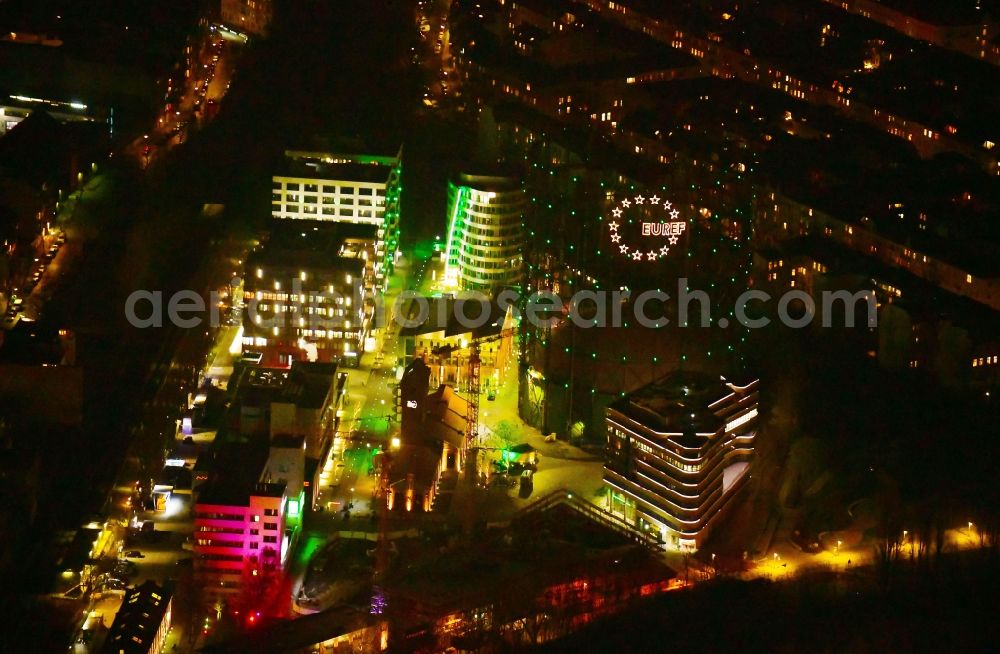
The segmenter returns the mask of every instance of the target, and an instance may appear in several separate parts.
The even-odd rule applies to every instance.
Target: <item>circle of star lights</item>
[[[663,220],[679,221],[680,213],[669,200],[661,198],[655,194],[649,197],[638,195],[623,198],[611,212],[613,218],[609,223],[611,241],[621,254],[635,262],[648,261],[655,261],[669,255],[670,247],[666,245],[648,250],[641,248],[631,247],[622,241],[622,237],[619,231],[620,224],[616,221],[624,215],[626,211],[634,206],[650,206],[663,209],[665,215]],[[675,245],[678,241],[678,235],[671,234],[668,238],[670,245]]]

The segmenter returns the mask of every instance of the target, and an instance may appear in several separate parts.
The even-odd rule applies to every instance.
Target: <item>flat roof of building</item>
[[[462,172],[454,176],[453,181],[456,185],[470,188],[481,191],[507,191],[519,189],[522,185],[521,178],[516,168],[495,166],[479,166],[474,171]]]
[[[428,396],[425,401],[428,421],[425,426],[427,438],[442,441],[456,447],[461,447],[464,441],[467,424],[468,406],[468,400],[458,395],[452,386],[441,384],[439,388]]]
[[[349,242],[359,240],[376,241],[378,237],[378,226],[370,224],[346,223],[326,221],[290,220],[272,220],[269,238],[247,258],[248,281],[252,282],[255,278],[253,272],[256,267],[286,270],[328,271],[335,272],[340,271],[360,274],[366,264],[365,259],[355,256],[346,256]]]
[[[470,333],[475,338],[497,334],[501,331],[507,308],[495,301],[485,305],[480,300],[449,297],[424,297],[407,299],[398,310],[399,316],[407,322],[401,325],[399,332],[401,336],[413,336],[442,331],[446,337]],[[427,313],[422,321],[421,305],[427,306]]]
[[[677,370],[645,386],[612,404],[611,408],[656,431],[687,434],[714,433],[723,428],[725,419],[710,407],[735,392],[735,386],[722,377],[701,372]]]
[[[760,252],[768,259],[806,257],[827,266],[827,275],[855,275],[877,282],[888,283],[902,291],[901,297],[891,301],[915,317],[948,320],[968,330],[974,337],[990,339],[1000,332],[1000,314],[986,306],[969,298],[951,293],[901,268],[887,265],[874,257],[865,255],[829,239],[813,236],[795,238],[784,243],[779,247]]]
[[[908,16],[930,23],[943,26],[966,25],[977,25],[1000,18],[1000,12],[994,7],[991,15],[989,3],[978,0],[951,0],[944,2],[937,0],[878,0],[879,3],[892,8]]]
[[[270,446],[272,448],[291,449],[302,449],[305,438],[304,436],[300,436],[288,434],[277,434],[271,439]]]
[[[278,483],[258,483],[253,486],[250,492],[250,496],[257,497],[270,497],[274,498],[283,496],[287,484],[283,481]]]
[[[320,362],[294,361],[288,373],[280,395],[280,400],[293,403],[302,408],[318,409],[323,406],[334,385],[336,377],[337,364],[333,362]]]
[[[202,486],[196,498],[196,504],[205,505],[232,506],[245,507],[249,506],[249,497],[254,493],[269,453],[268,444],[226,443],[219,448],[211,468],[209,481]]]
[[[332,181],[386,183],[390,176],[392,169],[399,165],[399,157],[390,155],[352,154],[293,150],[287,150],[282,171],[275,176],[298,177]]]
[[[382,620],[381,616],[372,615],[369,610],[343,606],[312,614],[261,625],[250,633],[238,634],[222,643],[205,645],[202,651],[208,654],[278,654],[286,652],[299,652],[338,637],[354,633],[379,624]]]
[[[106,637],[100,654],[148,654],[159,629],[165,617],[173,592],[172,584],[168,583],[162,587],[149,579],[141,585],[127,590],[120,608]]]

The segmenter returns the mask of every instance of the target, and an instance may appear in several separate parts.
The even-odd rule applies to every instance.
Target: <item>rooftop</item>
[[[733,394],[738,388],[723,378],[704,373],[691,371],[676,371],[639,389],[611,405],[611,407],[638,422],[660,432],[677,433],[688,435],[714,433],[723,428],[725,420],[712,405]]]
[[[336,363],[295,361],[289,371],[280,395],[280,401],[295,403],[297,407],[305,408],[318,409],[323,406],[334,385],[337,368]]]
[[[442,553],[437,550],[428,550],[408,560],[407,565],[390,576],[386,584],[390,605],[402,608],[401,613],[416,620],[425,619],[436,620],[450,612],[512,600],[529,603],[544,597],[547,590],[563,584],[589,580],[597,588],[603,588],[600,580],[639,585],[671,579],[676,574],[658,558],[613,531],[565,505],[557,505],[549,510],[533,514],[502,530],[491,530],[473,544],[461,544]],[[497,589],[506,589],[498,595]]]
[[[284,481],[280,483],[256,483],[251,490],[250,495],[254,497],[268,497],[275,498],[283,496],[287,485]]]
[[[399,158],[395,156],[351,154],[291,150],[287,151],[283,170],[278,175],[283,176],[300,177],[327,180],[382,183],[386,183],[390,176],[392,169],[399,165]]]
[[[299,271],[304,270],[338,272],[361,274],[366,264],[365,259],[350,255],[356,250],[348,245],[351,241],[361,240],[375,242],[378,235],[378,229],[376,225],[318,221],[290,220],[273,220],[267,241],[251,253],[247,259],[246,268],[250,273],[246,278],[252,283],[255,278],[254,269],[258,267],[274,269]]]
[[[285,434],[277,434],[271,439],[270,448],[289,449],[302,449],[305,440],[305,436],[300,436]]]
[[[408,300],[399,307],[399,316],[406,321],[400,328],[400,336],[411,336],[443,331],[446,337],[464,334],[471,334],[476,337],[498,334],[501,330],[506,314],[506,307],[494,302],[487,306],[478,300],[447,297],[422,297],[428,310],[423,321],[419,321],[422,314],[421,304],[416,298]],[[489,311],[488,315],[484,316],[484,311]],[[469,325],[481,325],[475,327]]]
[[[881,3],[906,15],[930,23],[943,26],[966,25],[976,25],[1000,19],[1000,10],[994,5],[990,14],[991,4],[980,0],[951,0],[944,2],[937,0],[877,0]]]
[[[248,507],[250,495],[255,494],[261,472],[267,459],[269,451],[266,445],[262,446],[254,444],[226,443],[216,452],[209,479],[201,488],[196,497],[196,504],[203,505],[231,506]]]
[[[377,625],[381,622],[380,617],[371,615],[370,611],[343,606],[316,613],[297,617],[293,620],[284,620],[262,625],[250,633],[237,635],[223,643],[215,644],[206,644],[202,651],[208,654],[277,654],[285,652],[298,652],[321,643]]]
[[[521,188],[521,180],[516,170],[498,167],[494,168],[483,167],[475,172],[464,172],[457,175],[453,180],[456,185],[470,188],[481,191],[509,191]]]
[[[127,590],[120,608],[106,637],[104,645],[101,650],[101,654],[147,654],[167,612],[173,592],[172,585],[168,584],[162,587],[152,581],[146,581],[141,585]]]
[[[467,423],[468,400],[458,395],[452,386],[443,384],[426,398],[425,405],[427,412],[427,421],[425,425],[427,438],[437,440],[448,443],[456,447],[461,447],[464,440]]]

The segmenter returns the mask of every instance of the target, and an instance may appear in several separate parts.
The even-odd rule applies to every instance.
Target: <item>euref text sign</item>
[[[646,261],[656,261],[669,255],[671,247],[677,244],[680,238],[687,231],[687,222],[680,219],[680,212],[670,201],[655,195],[648,197],[637,195],[622,199],[611,212],[613,219],[608,223],[611,242],[621,255],[635,262]]]

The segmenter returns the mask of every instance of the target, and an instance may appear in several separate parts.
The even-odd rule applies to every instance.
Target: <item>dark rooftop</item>
[[[205,645],[202,651],[208,654],[278,654],[286,652],[297,652],[335,638],[377,625],[380,621],[379,616],[372,616],[369,611],[343,606],[313,614],[262,625],[251,633],[238,635],[222,643]]]
[[[254,492],[269,453],[266,444],[262,447],[256,444],[226,443],[217,451],[211,470],[209,481],[202,486],[195,502],[201,504],[229,506],[249,506],[249,496]]]
[[[334,385],[337,367],[336,363],[295,361],[289,371],[280,395],[282,401],[295,403],[298,407],[316,409],[321,408]]]
[[[277,434],[271,439],[270,448],[297,449],[301,449],[305,440],[304,436],[300,436],[285,434]]]
[[[489,169],[484,168],[471,172],[464,172],[457,175],[453,181],[456,185],[465,186],[481,191],[508,191],[517,189],[521,187],[521,180],[517,169],[498,167]]]
[[[400,163],[396,156],[368,155],[300,151],[287,151],[284,168],[279,174],[283,176],[312,178],[327,180],[384,183],[388,181],[392,169]]]
[[[120,608],[106,637],[100,654],[148,654],[169,606],[173,591],[172,584],[161,586],[152,581],[146,581],[141,585],[127,590]]]
[[[0,333],[0,364],[5,363],[32,365],[58,365],[63,361],[64,349],[58,330],[45,326],[41,323],[20,320],[13,329],[6,332]]]
[[[284,493],[287,484],[284,482],[279,483],[256,483],[251,490],[250,495],[257,497],[281,497]]]
[[[949,0],[945,2],[938,0],[877,0],[882,4],[914,18],[937,25],[976,25],[997,20],[1000,16],[1000,11],[997,6],[983,0]]]
[[[45,183],[61,188],[70,184],[72,174],[88,164],[88,160],[93,160],[102,155],[101,144],[106,129],[104,125],[85,122],[60,123],[45,111],[36,109],[0,139],[0,172],[3,176],[19,179],[38,187]]]
[[[376,225],[302,220],[272,220],[268,239],[248,257],[246,267],[249,272],[248,281],[255,280],[254,267],[265,267],[289,270],[342,271],[360,275],[366,263],[361,257],[345,256],[350,250],[348,243],[359,240],[375,242],[378,230]]]
[[[689,371],[676,371],[639,389],[611,405],[614,409],[659,432],[671,432],[692,435],[699,433],[714,433],[723,427],[725,420],[710,408],[712,404],[734,393],[732,385],[723,378],[704,373]]]
[[[498,334],[501,330],[506,313],[506,307],[494,302],[486,306],[478,300],[446,297],[428,297],[423,299],[427,308],[426,318],[418,323],[421,317],[420,302],[415,298],[407,301],[399,307],[399,316],[407,322],[402,323],[399,332],[401,336],[411,336],[441,331],[447,336],[469,333],[476,337]],[[481,325],[474,328],[468,325]]]

